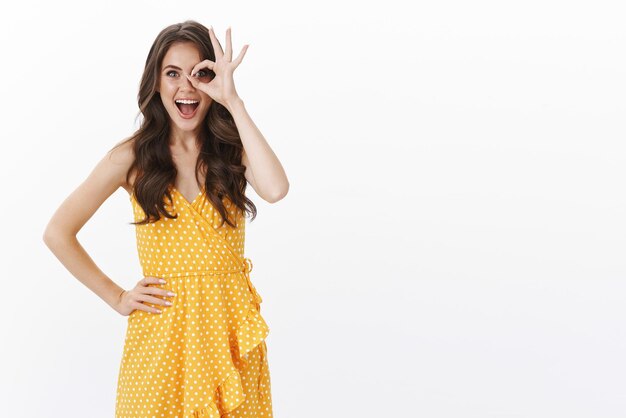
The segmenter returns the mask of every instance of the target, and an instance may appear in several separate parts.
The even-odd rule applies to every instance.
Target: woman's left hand
[[[233,73],[241,62],[249,45],[244,45],[238,57],[232,62],[232,52],[231,29],[229,26],[226,32],[226,51],[223,51],[221,46],[214,32],[212,27],[209,27],[209,34],[216,58],[215,62],[207,59],[195,65],[192,70],[190,75],[185,74],[194,87],[209,95],[212,99],[225,106],[227,106],[239,98],[234,86]],[[215,73],[214,78],[208,82],[201,82],[196,73],[203,68],[208,68]]]

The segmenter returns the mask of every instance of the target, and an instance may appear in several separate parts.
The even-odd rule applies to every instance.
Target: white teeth
[[[179,99],[175,101],[176,103],[187,104],[194,104],[199,102],[195,100],[185,100]]]

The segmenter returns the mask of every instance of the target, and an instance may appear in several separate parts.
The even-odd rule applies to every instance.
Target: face
[[[195,65],[202,61],[199,51],[192,42],[172,44],[163,58],[157,91],[159,91],[163,105],[167,111],[174,130],[189,131],[197,132],[212,102],[211,98],[206,93],[194,88],[190,81],[186,78],[185,74],[189,74]],[[197,71],[198,79],[203,82],[208,82],[212,79],[208,76],[208,69]],[[189,99],[198,103],[189,105],[175,102],[181,99]]]

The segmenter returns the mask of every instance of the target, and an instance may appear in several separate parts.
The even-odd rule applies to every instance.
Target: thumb
[[[194,87],[197,87],[198,83],[198,80],[191,76],[187,74],[184,74]]]

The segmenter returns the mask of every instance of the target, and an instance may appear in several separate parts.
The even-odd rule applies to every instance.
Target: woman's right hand
[[[143,301],[166,306],[170,306],[171,302],[163,298],[156,297],[150,295],[156,295],[165,297],[174,296],[176,294],[168,290],[153,286],[150,284],[161,284],[161,278],[147,276],[141,279],[134,288],[128,291],[124,290],[120,296],[116,310],[122,315],[127,316],[136,310],[142,310],[153,313],[162,313],[160,309],[144,304]]]

